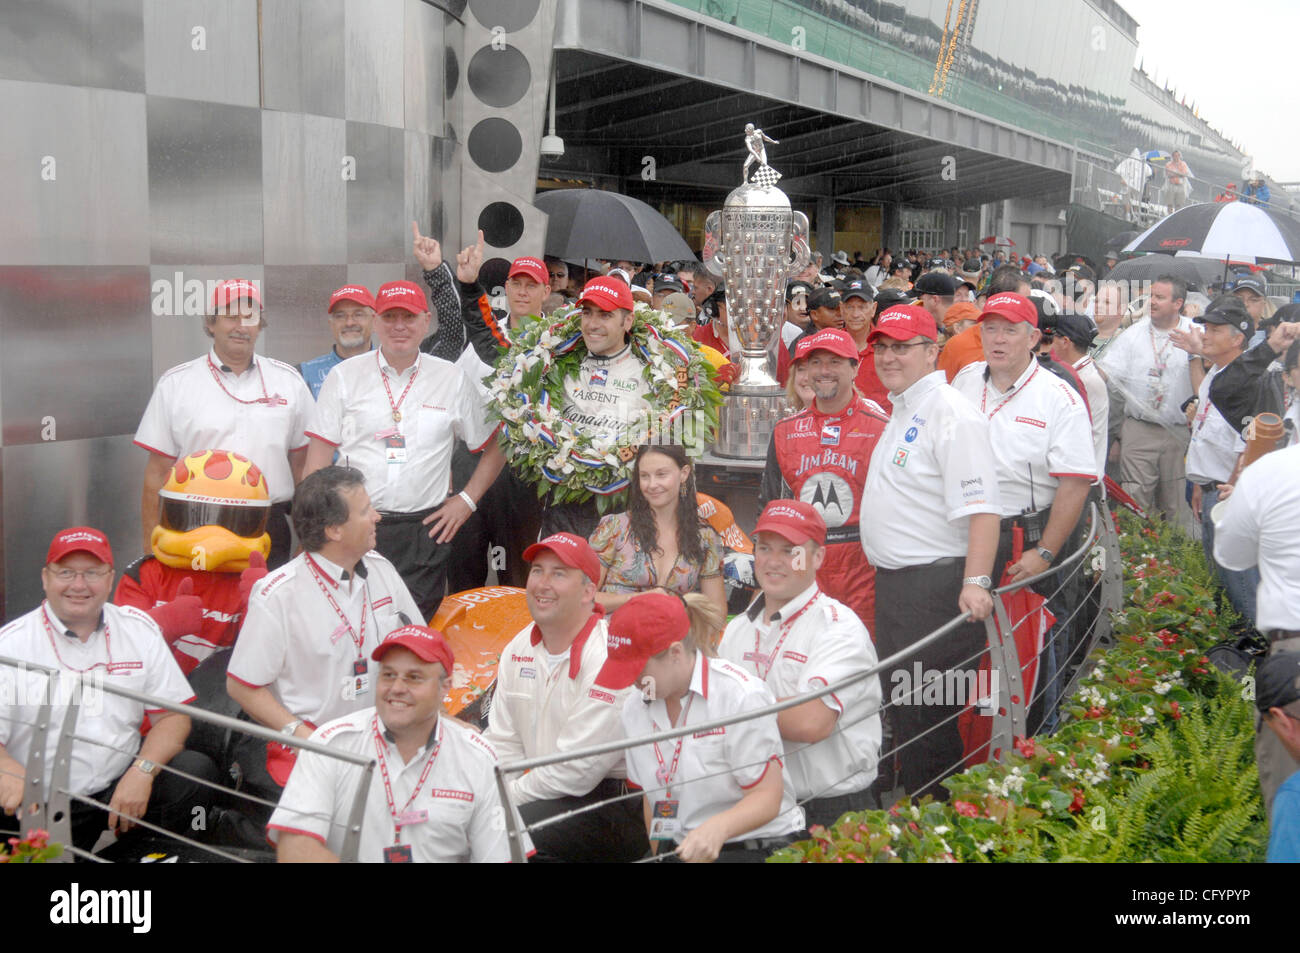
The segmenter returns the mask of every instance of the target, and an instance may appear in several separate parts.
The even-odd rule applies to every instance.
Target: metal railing
[[[994,613],[985,621],[986,645],[956,668],[979,662],[986,654],[997,683],[997,698],[992,707],[990,738],[917,788],[921,791],[950,774],[985,750],[996,760],[1012,748],[1016,738],[1029,735],[1028,714],[1035,703],[1050,693],[1064,700],[1084,673],[1082,664],[1093,647],[1110,643],[1110,612],[1120,609],[1123,595],[1119,541],[1108,508],[1092,503],[1089,508],[1089,524],[1082,543],[1073,552],[1042,573],[994,590]],[[668,788],[664,785],[594,802],[521,826],[511,798],[507,777],[549,765],[627,750],[766,717],[845,690],[892,669],[941,641],[971,619],[969,613],[957,616],[904,649],[863,670],[818,689],[755,710],[633,738],[621,738],[577,750],[529,758],[498,765],[496,774],[514,861],[524,861],[524,832],[543,829],[619,801],[642,798]],[[1071,646],[1065,643],[1062,661],[1047,677],[1040,677],[1033,697],[1025,697],[1024,671],[1020,659],[1015,639],[1016,629],[1039,618],[1035,611],[1013,621],[1000,597],[1058,577],[1059,585],[1046,601],[1050,605],[1063,589],[1090,575],[1095,576],[1086,592],[1078,595],[1070,615],[1051,626],[1051,637],[1035,658],[1041,658],[1071,631],[1071,624],[1084,613],[1095,613],[1084,634]],[[877,765],[961,716],[959,711],[902,744],[878,754]],[[836,722],[838,731],[879,715],[903,700],[886,702],[882,693],[880,702],[850,723]],[[673,781],[674,787],[707,779],[713,775]],[[785,747],[787,756],[816,743]],[[818,792],[798,800],[800,806],[825,794]],[[1054,720],[1054,713],[1049,711],[1040,728]],[[842,781],[861,771],[855,764]],[[672,854],[657,854],[645,860],[661,860]],[[736,764],[729,771],[752,766]],[[1073,669],[1062,687],[1060,679]],[[910,694],[921,692],[921,686],[915,686]]]
[[[37,828],[49,832],[50,842],[64,844],[65,852],[59,861],[68,861],[75,857],[92,861],[107,862],[74,845],[72,834],[72,801],[110,811],[110,807],[70,788],[73,743],[95,745],[135,759],[139,749],[117,748],[102,741],[76,733],[86,693],[99,691],[142,703],[149,710],[166,710],[230,731],[342,761],[361,768],[361,777],[345,823],[340,824],[330,817],[286,807],[299,816],[319,817],[332,826],[345,828],[339,860],[349,862],[356,860],[365,808],[375,762],[372,758],[333,749],[320,743],[289,736],[265,727],[186,704],[180,704],[116,685],[105,679],[84,680],[82,673],[63,670],[0,655],[0,666],[46,677],[42,699],[33,722],[7,719],[33,730],[29,753],[24,765],[24,806],[37,804],[36,813],[20,810],[20,833],[26,835]],[[139,818],[131,823],[229,862],[247,863],[251,860]],[[220,792],[224,796],[274,809],[284,805],[195,776],[169,765],[158,765],[158,770]],[[51,733],[58,733],[52,765],[47,762]]]

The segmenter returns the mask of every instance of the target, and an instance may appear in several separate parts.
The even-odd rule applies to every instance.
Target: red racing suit
[[[132,563],[123,573],[113,600],[114,604],[133,606],[147,612],[174,599],[181,582],[187,578],[192,580],[193,594],[201,600],[203,619],[199,632],[182,635],[170,643],[171,650],[183,673],[187,676],[204,660],[220,649],[232,646],[241,627],[245,608],[240,592],[241,573],[188,570],[169,567],[152,556],[145,556]]]
[[[760,504],[779,498],[797,498],[817,509],[827,524],[827,553],[816,578],[824,593],[854,609],[874,638],[874,570],[864,554],[859,533],[860,510],[870,457],[890,417],[878,404],[859,396],[842,412],[831,415],[819,413],[815,405],[776,424],[760,488]]]

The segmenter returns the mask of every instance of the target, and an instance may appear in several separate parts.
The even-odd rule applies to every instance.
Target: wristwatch
[[[136,768],[146,775],[151,777],[156,773],[158,766],[155,762],[144,759],[139,759],[133,764]]]
[[[962,581],[962,585],[975,585],[987,590],[993,590],[993,580],[987,575],[965,577]]]
[[[288,736],[294,736],[298,727],[304,724],[304,720],[298,719],[288,723],[281,728],[281,733]]]
[[[1051,564],[1055,557],[1054,553],[1049,549],[1040,546],[1036,550],[1037,553],[1046,563]]]

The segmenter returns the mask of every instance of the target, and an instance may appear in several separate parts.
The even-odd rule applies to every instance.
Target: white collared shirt
[[[1086,355],[1073,365],[1083,385],[1088,401],[1088,409],[1090,413],[1092,436],[1097,462],[1097,473],[1104,476],[1109,437],[1109,393],[1107,385],[1091,356]]]
[[[135,445],[173,460],[204,449],[220,449],[240,454],[255,463],[265,475],[272,503],[292,500],[295,486],[287,454],[308,446],[305,430],[313,404],[310,392],[298,371],[286,363],[255,355],[248,369],[239,376],[225,369],[212,348],[202,357],[170,369],[160,377],[134,437]]]
[[[1265,455],[1243,470],[1232,494],[1220,510],[1213,511],[1215,528],[1214,558],[1225,569],[1242,570],[1259,565],[1260,583],[1257,592],[1256,627],[1264,633],[1272,629],[1300,630],[1300,513],[1300,443]]]
[[[445,717],[439,717],[433,739],[406,764],[373,706],[334,720],[316,730],[310,738],[335,750],[376,759],[381,745],[395,805],[390,808],[382,771],[375,766],[367,794],[356,861],[375,864],[384,860],[383,851],[394,844],[394,810],[400,813],[420,787],[406,811],[427,813],[427,820],[402,826],[400,843],[412,847],[412,863],[505,862],[510,860],[509,840],[494,772],[497,757],[492,747],[471,729]],[[267,829],[268,838],[277,843],[281,831],[304,835],[321,842],[337,856],[341,853],[353,801],[363,775],[362,767],[307,751],[301,751]],[[436,745],[437,754],[422,785],[420,780]],[[525,840],[525,856],[533,851]]]
[[[339,589],[338,566],[323,565],[316,554],[303,553],[262,579],[250,596],[247,614],[229,662],[227,674],[250,688],[268,687],[279,702],[295,716],[317,726],[373,703],[377,665],[369,656],[376,646],[398,627],[423,621],[420,612],[391,562],[373,550],[362,558],[367,576],[347,594]],[[368,682],[358,694],[354,666],[358,659],[365,659]],[[311,559],[322,574],[313,571]],[[365,630],[361,628],[363,607]]]
[[[627,748],[628,778],[643,789],[651,803],[671,798],[678,801],[679,842],[692,830],[735,805],[775,767],[782,768],[784,749],[775,715],[769,715],[664,742]],[[697,651],[688,692],[683,699],[679,725],[671,725],[663,698],[646,704],[638,691],[626,700],[622,709],[622,730],[629,739],[740,714],[774,704],[774,698],[765,684],[724,659],[709,659]],[[777,837],[804,829],[804,811],[796,805],[790,774],[782,769],[783,794],[777,816],[759,828],[739,834],[730,841]],[[680,755],[667,793],[657,776],[662,765],[669,768],[680,744]]]
[[[1235,468],[1238,455],[1245,450],[1245,441],[1239,433],[1231,427],[1209,397],[1211,383],[1223,368],[1216,364],[1205,376],[1199,388],[1197,410],[1192,423],[1192,431],[1186,459],[1186,478],[1193,483],[1226,482]]]
[[[520,631],[501,653],[485,738],[494,746],[503,764],[613,741],[622,737],[619,721],[619,705],[631,691],[612,692],[596,686],[594,681],[605,661],[607,650],[607,628],[601,613],[594,613],[571,645],[567,657],[550,662],[538,628],[533,622]],[[507,775],[512,801],[517,804],[562,797],[587,795],[602,779],[626,777],[622,752],[538,767],[524,774]]]
[[[69,633],[46,603],[0,629],[0,655],[59,669],[70,674],[57,682],[45,756],[47,786],[51,779],[59,735],[68,701],[79,697],[81,706],[75,729],[77,735],[88,740],[73,742],[69,790],[76,794],[93,794],[109,786],[129,768],[141,746],[141,722],[146,713],[155,714],[165,709],[149,709],[142,703],[100,690],[96,685],[107,684],[145,693],[174,703],[189,703],[195,697],[154,620],[136,608],[104,604],[101,626],[84,642]],[[43,674],[0,665],[0,742],[14,759],[26,766],[31,756],[35,725],[48,680]],[[83,672],[79,689],[74,676]]]
[[[815,582],[776,612],[770,622],[764,620],[763,597],[728,623],[718,648],[718,655],[764,681],[777,700],[810,692],[875,666],[878,659],[867,630],[852,609],[822,593]],[[875,780],[881,739],[880,705],[881,690],[878,676],[871,676],[841,692],[824,696],[819,700],[839,716],[831,736],[810,746],[802,742],[784,741],[785,767],[797,799],[832,797],[866,789]]]
[[[871,519],[861,520],[862,545],[869,561],[878,568],[895,569],[966,555],[970,515],[1000,512],[997,471],[990,443],[988,422],[966,398],[946,383],[944,371],[935,371],[918,380],[900,394],[889,394],[894,410],[871,459],[863,497],[870,502]]]
[[[464,361],[453,364],[422,352],[412,366],[399,373],[387,363],[381,348],[343,361],[331,371],[323,384],[306,434],[338,448],[339,460],[361,471],[374,507],[384,512],[409,513],[428,509],[441,503],[450,491],[452,449],[456,437],[462,438],[476,453],[495,435],[496,427],[488,422],[486,392]],[[401,436],[405,462],[389,462],[385,435]],[[397,403],[401,421],[393,421],[393,405]]]
[[[1187,354],[1173,345],[1171,338],[1172,329],[1163,331],[1153,328],[1150,317],[1139,320],[1114,338],[1099,360],[1100,367],[1125,398],[1125,416],[1177,429],[1187,427],[1182,406],[1193,396]],[[1176,328],[1185,332],[1194,328],[1192,319],[1180,315]]]
[[[961,369],[951,385],[989,419],[989,436],[997,471],[1002,516],[1017,515],[1027,510],[1039,511],[1051,507],[1061,477],[1082,477],[1094,483],[1097,479],[1097,465],[1088,412],[1082,398],[1070,385],[1032,359],[1009,390],[1001,394],[986,375],[987,363],[980,361]]]

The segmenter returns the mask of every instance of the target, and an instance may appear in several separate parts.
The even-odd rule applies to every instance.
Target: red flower
[[[974,818],[980,815],[979,809],[974,805],[968,802],[960,800],[955,800],[953,804],[953,808],[956,813],[962,816]]]
[[[1105,708],[1093,706],[1089,708],[1086,713],[1086,716],[1090,718],[1102,718],[1107,714],[1107,710]]]
[[[1176,720],[1181,718],[1181,711],[1177,701],[1171,701],[1170,704],[1172,717]]]
[[[1032,758],[1035,754],[1035,744],[1032,738],[1020,737],[1015,739],[1015,747],[1021,755],[1027,758]]]
[[[1073,790],[1074,796],[1072,801],[1068,808],[1069,812],[1074,813],[1080,812],[1083,808],[1085,803],[1083,790],[1075,787]]]

